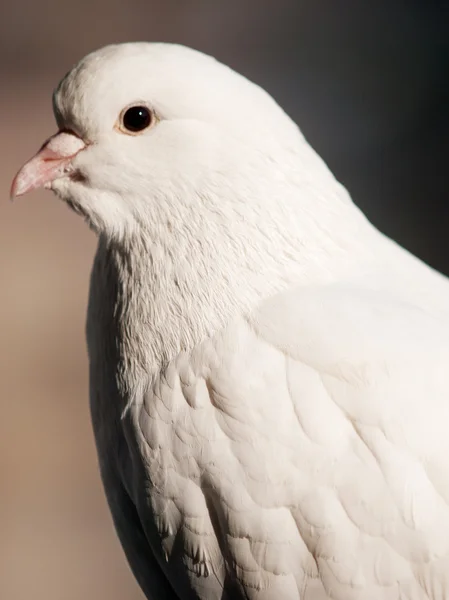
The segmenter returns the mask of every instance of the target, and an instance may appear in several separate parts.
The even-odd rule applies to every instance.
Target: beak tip
[[[79,137],[72,133],[60,131],[45,142],[40,151],[23,166],[14,177],[10,190],[10,200],[12,201],[17,197],[24,195],[31,191],[41,188],[52,189],[52,182],[57,178],[64,176],[66,167],[77,154],[87,146]]]
[[[18,173],[15,177],[11,185],[9,196],[11,202],[12,202],[16,199],[15,198],[22,196],[26,191],[25,187],[22,182],[21,182],[19,177],[20,173]]]

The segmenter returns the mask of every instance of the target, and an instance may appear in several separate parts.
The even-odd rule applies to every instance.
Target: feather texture
[[[83,59],[62,81],[53,98],[58,125],[83,140],[82,149],[71,159],[70,171],[51,182],[52,191],[83,215],[100,238],[92,274],[87,324],[90,370],[90,402],[101,473],[116,529],[135,575],[149,600],[445,600],[449,595],[449,281],[381,235],[358,210],[295,125],[264,91],[209,57],[189,49],[165,44],[127,44],[107,47]],[[128,136],[120,121],[124,109],[144,104],[154,117],[149,128]]]
[[[176,357],[151,378],[124,418],[117,421],[120,434],[127,437],[133,468],[126,468],[122,475],[132,493],[146,536],[158,544],[154,550],[178,598],[221,598],[224,590],[233,598],[283,598],[315,600],[323,598],[442,599],[447,596],[449,557],[449,472],[446,468],[448,451],[449,328],[422,303],[406,302],[403,292],[382,288],[382,280],[364,282],[364,278],[339,284],[301,287],[272,297],[245,318],[235,320],[219,334]],[[423,266],[423,275],[438,289],[441,281]],[[100,442],[100,454],[110,460],[111,447]],[[110,413],[100,410],[102,420]]]

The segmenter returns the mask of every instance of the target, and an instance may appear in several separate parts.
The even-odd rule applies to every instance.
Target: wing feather
[[[182,354],[155,379],[142,400],[129,412],[145,473],[135,501],[144,530],[152,536],[148,520],[151,513],[165,552],[165,575],[171,580],[187,572],[183,587],[176,586],[179,598],[224,598],[260,600],[323,600],[331,597],[340,600],[442,600],[449,596],[449,397],[449,327],[425,311],[396,298],[341,285],[294,291],[271,299],[249,318],[239,320],[215,338],[204,342],[190,354]]]

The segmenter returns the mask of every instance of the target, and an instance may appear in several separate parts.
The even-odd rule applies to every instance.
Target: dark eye
[[[150,109],[144,106],[134,106],[127,109],[124,113],[122,118],[123,128],[128,131],[132,133],[138,132],[142,131],[147,128],[152,124],[152,115]]]

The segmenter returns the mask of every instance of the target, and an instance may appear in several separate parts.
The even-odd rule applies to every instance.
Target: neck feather
[[[164,225],[150,226],[121,241],[100,237],[92,275],[88,322],[88,341],[91,360],[114,349],[118,375],[124,390],[161,368],[181,352],[187,352],[204,339],[213,335],[239,315],[248,314],[267,297],[294,285],[315,285],[329,282],[351,273],[367,260],[367,236],[373,236],[373,229],[348,199],[343,188],[339,188],[342,198],[337,198],[331,211],[298,202],[270,211],[269,217],[256,210],[245,218],[225,218],[218,212],[188,221],[172,219]],[[310,202],[321,203],[320,198],[313,197]]]

